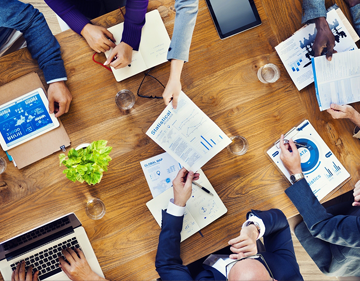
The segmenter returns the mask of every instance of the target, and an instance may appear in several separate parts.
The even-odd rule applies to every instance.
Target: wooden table
[[[225,246],[228,240],[238,235],[246,214],[251,208],[265,210],[271,208],[281,208],[289,218],[298,212],[284,193],[289,184],[265,155],[266,150],[281,134],[307,118],[352,176],[351,180],[332,195],[334,197],[352,189],[359,178],[358,170],[360,150],[359,141],[352,138],[353,124],[347,120],[334,120],[325,112],[319,112],[313,85],[298,92],[273,48],[301,27],[301,0],[276,1],[255,0],[262,22],[261,26],[223,41],[219,39],[204,0],[200,0],[199,11],[190,53],[190,61],[185,64],[182,76],[183,91],[213,120],[229,135],[243,135],[249,140],[249,151],[242,157],[234,157],[225,149],[206,164],[203,169],[228,209],[228,214],[202,230],[203,238],[196,234],[181,244],[183,263],[188,263]],[[109,170],[97,186],[70,182],[61,171],[65,168],[58,166],[58,152],[20,171],[9,164],[6,173],[0,176],[9,185],[0,191],[0,242],[6,239],[70,212],[74,212],[83,223],[105,275],[112,280],[146,280],[158,278],[154,264],[160,229],[145,205],[152,197],[139,163],[164,151],[144,134],[164,108],[163,101],[137,98],[134,109],[126,115],[120,113],[114,102],[114,96],[120,89],[131,89],[135,94],[143,75],[139,74],[120,83],[115,82],[113,74],[90,60],[93,52],[81,37],[70,30],[57,35],[68,76],[67,84],[74,98],[69,113],[61,117],[74,147],[82,143],[106,138],[113,149]],[[44,82],[42,73],[26,49],[0,58],[0,86],[32,71],[38,72]],[[171,36],[175,17],[174,0],[152,0],[148,10],[159,9],[168,31]],[[85,197],[87,193],[102,199],[108,211],[102,220],[94,221],[85,215]],[[276,83],[265,85],[259,82],[256,75],[258,68],[270,61],[280,67],[281,77]],[[95,20],[98,24],[109,27],[123,20],[118,10]],[[153,74],[165,84],[169,74],[169,62],[154,69]],[[142,87],[150,94],[162,95],[162,88],[150,80]],[[345,3],[339,2],[340,7],[349,15]],[[98,60],[105,61],[104,55],[97,55]]]

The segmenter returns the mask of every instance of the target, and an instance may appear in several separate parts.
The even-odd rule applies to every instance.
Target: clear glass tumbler
[[[128,110],[132,108],[134,106],[135,102],[135,97],[133,93],[129,90],[125,89],[123,89],[116,94],[115,99],[116,104],[120,110]]]
[[[0,174],[4,173],[7,167],[7,163],[6,160],[2,157],[0,157]]]
[[[235,155],[240,156],[238,155],[243,155],[247,152],[248,148],[248,142],[245,137],[239,136],[234,136],[230,137],[231,141],[232,141],[227,147],[229,151],[230,152]]]
[[[96,198],[93,198],[89,200],[86,205],[86,213],[88,216],[90,218],[94,220],[98,220],[102,218],[105,214],[106,213],[106,209],[104,204],[100,199]]]
[[[273,83],[277,81],[280,77],[280,72],[279,68],[275,65],[271,63],[270,63],[263,66],[258,70],[257,74],[259,81],[265,84],[269,83]]]

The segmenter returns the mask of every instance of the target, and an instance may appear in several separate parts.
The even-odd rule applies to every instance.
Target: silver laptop
[[[8,240],[0,243],[0,271],[4,280],[11,280],[11,276],[18,263],[25,259],[26,265],[26,270],[29,266],[33,266],[33,274],[39,269],[39,280],[70,280],[59,266],[58,256],[63,256],[61,250],[67,248],[80,248],[83,252],[92,270],[100,276],[104,277],[103,273],[84,229],[75,214],[71,213]]]

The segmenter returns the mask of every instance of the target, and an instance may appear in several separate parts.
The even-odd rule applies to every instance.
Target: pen
[[[192,183],[200,188],[204,191],[212,196],[214,195],[209,191],[209,190],[197,183],[196,182],[192,182]]]
[[[309,148],[307,147],[309,146],[301,144],[296,142],[295,140],[294,142],[297,146]],[[284,142],[285,144],[289,143],[289,140],[285,139],[284,138]]]

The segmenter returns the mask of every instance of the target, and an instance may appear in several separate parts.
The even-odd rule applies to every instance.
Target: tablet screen
[[[227,37],[250,28],[260,24],[261,22],[255,7],[254,3],[250,0],[208,0],[210,9],[213,14],[214,21],[217,28],[220,34],[219,34],[221,38]]]
[[[46,130],[54,126],[54,124],[45,105],[42,100],[38,91],[35,91],[32,95],[16,100],[16,101],[5,106],[0,107],[0,131],[8,147],[12,146]]]

